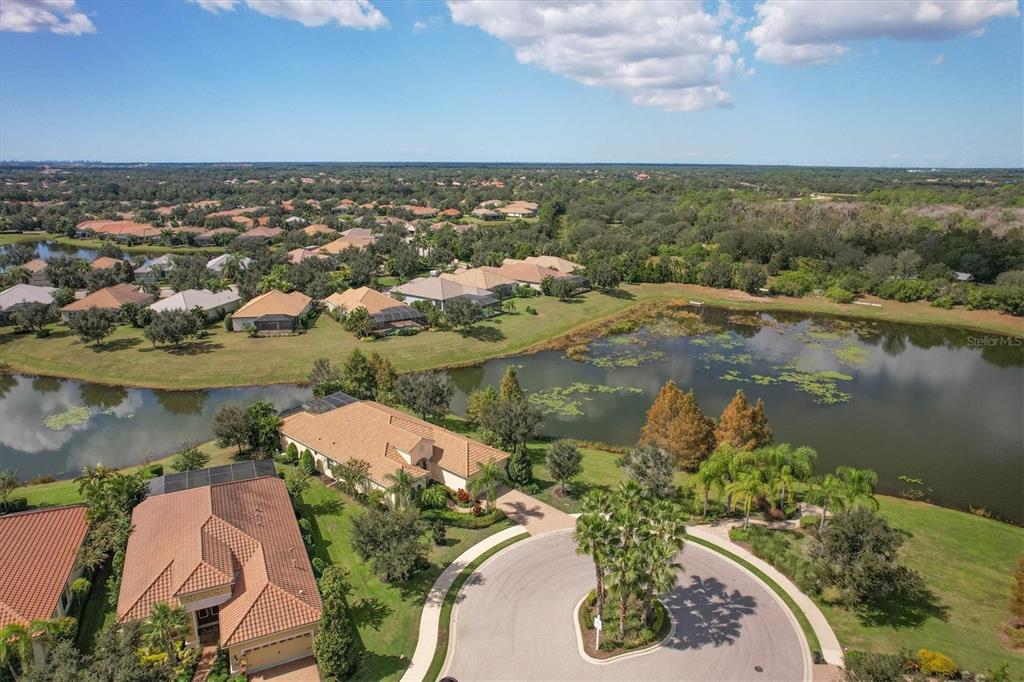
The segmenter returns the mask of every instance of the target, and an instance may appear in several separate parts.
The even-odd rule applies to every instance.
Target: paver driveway
[[[790,615],[758,581],[714,552],[694,544],[687,545],[681,558],[684,567],[677,588],[664,599],[677,624],[664,646],[646,654],[606,664],[589,663],[579,655],[573,619],[574,606],[593,585],[593,567],[589,558],[576,555],[570,533],[556,533],[517,544],[493,559],[465,585],[454,615],[454,641],[444,673],[462,682],[481,680],[774,680],[797,682],[810,679],[810,665],[800,636]]]

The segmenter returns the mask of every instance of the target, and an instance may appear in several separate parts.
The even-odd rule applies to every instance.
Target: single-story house
[[[66,322],[79,313],[91,308],[96,308],[117,312],[125,303],[136,303],[140,305],[147,305],[153,301],[153,296],[140,289],[138,285],[127,283],[121,283],[98,290],[61,308],[61,317]]]
[[[335,394],[305,405],[303,410],[283,417],[280,427],[284,448],[293,442],[300,451],[309,449],[319,470],[333,479],[332,467],[353,458],[369,463],[369,477],[373,487],[383,489],[390,487],[389,475],[403,469],[415,479],[417,488],[425,487],[428,480],[440,482],[454,489],[466,489],[468,480],[477,473],[480,465],[489,461],[502,465],[508,457],[506,453],[373,401],[359,401],[344,394]]]
[[[222,254],[209,260],[206,265],[207,270],[219,274],[223,272],[225,268],[235,257],[231,254]],[[241,257],[236,259],[238,266],[243,269],[247,268],[252,263],[252,259],[248,257]]]
[[[446,228],[449,228],[453,230],[457,233],[462,234],[473,228],[473,224],[463,224],[453,223],[449,221],[440,221],[429,225],[430,229],[434,231],[439,231]]]
[[[45,287],[19,283],[0,292],[0,322],[5,323],[15,311],[28,305],[37,303],[47,305],[53,304],[53,293],[57,290],[51,287]]]
[[[48,265],[46,261],[40,258],[34,258],[21,265],[22,268],[29,272],[30,277],[28,283],[35,286],[45,286],[49,284],[46,269]]]
[[[239,234],[237,230],[225,227],[221,227],[208,230],[194,237],[194,241],[197,245],[204,246],[214,245],[221,242],[228,242]]]
[[[477,268],[458,270],[452,273],[443,273],[439,277],[465,285],[488,290],[500,298],[510,296],[518,285],[517,281],[504,275],[496,268],[484,266]]]
[[[172,254],[165,254],[156,258],[148,260],[141,266],[135,269],[134,273],[136,280],[153,283],[163,280],[173,267],[173,258]]]
[[[241,305],[241,300],[236,290],[230,288],[215,292],[205,289],[189,289],[178,292],[168,297],[152,303],[149,308],[155,312],[175,310],[191,311],[197,307],[203,310],[208,320],[219,319],[236,310]]]
[[[335,234],[338,232],[324,224],[317,223],[309,225],[301,229],[302,232],[310,236],[316,236],[322,234]]]
[[[974,274],[970,273],[957,271],[953,273],[956,281],[963,282],[971,282],[975,280]]]
[[[533,217],[537,214],[538,206],[536,203],[517,200],[496,209],[501,213],[508,217],[519,218]]]
[[[284,482],[275,476],[266,476],[202,485],[149,496],[134,508],[116,609],[118,623],[146,620],[157,602],[183,607],[189,612],[191,623],[187,643],[192,646],[215,644],[227,650],[230,671],[251,673],[312,655],[312,643],[322,612],[322,603],[312,569]],[[189,472],[190,481],[196,478],[201,472]]]
[[[348,313],[360,307],[365,308],[374,322],[374,332],[385,332],[400,328],[421,326],[425,320],[424,314],[414,308],[377,291],[364,286],[359,288],[349,289],[341,293],[335,293],[324,299],[324,304],[330,309]]]
[[[328,255],[336,255],[350,247],[361,249],[373,244],[377,241],[371,230],[364,228],[351,228],[342,232],[338,238],[324,245],[319,249],[320,253]]]
[[[96,270],[104,270],[116,267],[125,261],[119,259],[106,256],[100,256],[89,263],[91,269]]]
[[[307,221],[300,216],[290,216],[284,220],[285,224],[292,226],[304,223]],[[293,208],[288,208],[289,211],[293,210]]]
[[[417,218],[433,218],[438,214],[438,210],[434,208],[414,205],[402,205],[400,208],[410,213]]]
[[[331,257],[318,252],[318,247],[312,247],[300,247],[287,252],[286,257],[290,263],[295,264],[311,258],[316,259],[326,259]]]
[[[240,234],[235,238],[242,240],[264,242],[279,235],[284,231],[280,228],[262,227],[256,227]]]
[[[8,514],[0,517],[0,601],[0,629],[12,624],[27,626],[38,620],[50,620],[66,616],[72,603],[71,583],[82,576],[82,569],[76,566],[76,560],[89,528],[86,505],[74,505]],[[38,638],[32,642],[34,664],[42,665],[47,652],[42,640]]]
[[[255,222],[253,218],[245,215],[236,215],[231,217],[231,221],[237,226],[244,229],[248,229],[255,226]]]
[[[529,256],[524,259],[524,262],[536,264],[563,273],[570,274],[583,269],[582,265],[573,262],[556,256],[543,255],[541,256]]]
[[[420,277],[393,288],[392,291],[401,294],[407,302],[422,301],[429,301],[436,307],[443,311],[446,303],[456,298],[464,297],[483,307],[499,306],[499,300],[488,290],[474,286],[469,286],[447,279],[439,277]]]
[[[571,275],[534,263],[513,259],[505,259],[501,267],[495,269],[495,271],[521,284],[540,290],[542,281],[547,277],[558,278],[573,277]]]
[[[139,223],[129,220],[87,220],[76,225],[76,233],[86,235],[91,233],[115,238],[119,241],[142,241],[155,238],[160,236],[161,230],[149,224]]]
[[[503,214],[491,209],[480,207],[481,208],[476,208],[471,211],[471,215],[482,220],[500,220],[504,217]]]
[[[253,326],[257,331],[294,331],[301,316],[310,310],[313,302],[311,298],[300,292],[285,293],[278,290],[272,290],[252,299],[236,310],[232,318],[232,331],[243,331]]]
[[[461,217],[462,213],[457,209],[453,208],[449,208],[442,211],[438,214],[442,217],[450,219],[456,219]]]

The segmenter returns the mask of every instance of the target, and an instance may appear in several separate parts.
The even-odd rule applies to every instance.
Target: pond
[[[497,386],[508,365],[516,365],[522,386],[545,412],[545,435],[620,444],[635,443],[651,402],[665,382],[672,379],[684,390],[693,389],[704,413],[717,418],[738,388],[751,400],[762,399],[777,442],[809,445],[818,451],[818,474],[842,465],[871,468],[879,474],[881,492],[898,493],[911,487],[900,476],[922,479],[932,501],[952,507],[980,506],[1010,520],[1024,521],[1024,352],[1017,340],[943,328],[784,315],[734,315],[707,308],[698,315],[675,322],[663,320],[635,331],[594,341],[576,361],[557,351],[504,359],[449,372],[457,388],[453,410],[464,414],[467,393],[489,384]]]
[[[212,438],[212,417],[218,407],[227,403],[247,404],[260,400],[272,401],[280,411],[310,399],[311,389],[285,385],[199,391],[162,391],[114,387],[46,377],[0,376],[0,469],[13,468],[21,478],[29,479],[41,475],[60,477],[77,475],[83,466],[97,464],[118,467],[156,458],[179,450],[183,445],[203,442]]]
[[[90,261],[94,260],[98,255],[98,250],[94,249],[65,244],[50,240],[43,240],[43,241],[21,242],[34,246],[36,250],[36,257],[46,260],[56,257],[75,257],[84,259]],[[3,247],[0,251],[5,250],[10,247]]]

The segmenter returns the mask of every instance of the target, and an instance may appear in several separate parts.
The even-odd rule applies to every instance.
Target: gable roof
[[[481,267],[441,274],[440,277],[465,285],[490,290],[497,287],[518,285],[517,281],[504,275],[495,268],[485,266]]]
[[[25,269],[31,273],[39,272],[45,269],[49,265],[46,261],[40,258],[34,258],[18,266]]]
[[[48,305],[53,303],[53,294],[57,289],[50,287],[43,287],[20,283],[0,292],[0,310],[4,310],[10,307],[21,304],[30,303],[40,303]]]
[[[357,401],[319,414],[303,411],[284,417],[281,426],[281,433],[339,462],[354,458],[366,461],[370,466],[370,477],[379,484],[388,485],[386,475],[402,468],[417,476],[425,475],[425,470],[405,465],[398,450],[412,454],[414,449],[429,447],[428,459],[442,468],[465,478],[475,474],[479,464],[488,461],[502,462],[509,457],[506,453],[373,401]]]
[[[63,592],[88,529],[85,505],[79,505],[37,510],[0,516],[0,577],[0,627],[13,623],[27,625],[34,620],[51,618]]]
[[[131,302],[143,305],[147,304],[154,300],[152,296],[140,290],[138,286],[128,283],[122,283],[98,290],[61,308],[62,311],[69,312],[83,311],[93,307],[103,309],[119,309],[123,304]]]
[[[219,484],[149,497],[136,507],[132,515],[133,530],[128,541],[116,614],[120,622],[145,619],[156,602],[174,602],[179,596],[212,587],[231,585],[232,596],[219,609],[221,646],[228,646],[320,621],[322,606],[317,586],[284,484],[279,478],[266,476],[253,479]]]
[[[324,224],[317,223],[309,225],[301,229],[302,232],[309,235],[336,233],[337,231]]]
[[[287,252],[286,257],[290,263],[295,264],[311,258],[316,259],[320,259],[329,258],[329,255],[318,253],[315,247],[298,247]]]
[[[419,277],[392,289],[402,294],[424,299],[444,301],[462,296],[493,298],[491,291],[474,286],[468,286],[452,280],[439,277]]]
[[[527,256],[523,262],[532,263],[567,274],[583,269],[583,266],[563,258],[547,255],[540,256]]]
[[[92,269],[97,270],[107,269],[119,265],[122,261],[119,259],[106,256],[101,256],[93,260],[89,264]]]
[[[206,268],[210,270],[219,271],[223,269],[233,257],[233,254],[225,253],[210,259],[206,264]],[[238,262],[241,268],[246,268],[251,264],[252,259],[244,256],[238,259]]]
[[[494,269],[499,273],[516,281],[531,284],[539,284],[547,277],[559,278],[568,276],[567,274],[538,264],[514,259],[505,259],[501,267]]]
[[[275,289],[255,297],[234,312],[234,318],[238,319],[245,318],[256,318],[268,315],[282,315],[292,317],[297,317],[303,313],[312,301],[310,297],[298,291],[286,293]]]
[[[204,310],[212,310],[238,301],[240,297],[237,292],[231,289],[226,289],[216,292],[204,289],[188,289],[176,293],[164,299],[157,301],[148,307],[152,310],[158,312],[170,310],[182,310],[189,311],[198,306]]]
[[[376,242],[376,238],[369,229],[363,228],[352,228],[342,232],[340,237],[324,245],[319,249],[321,253],[332,254],[337,254],[350,247],[359,248],[363,248]]]

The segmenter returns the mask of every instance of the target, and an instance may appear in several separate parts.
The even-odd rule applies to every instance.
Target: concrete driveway
[[[575,527],[575,519],[569,515],[516,489],[504,489],[496,499],[496,506],[506,513],[513,521],[524,526],[531,535],[536,535]]]
[[[676,620],[676,627],[663,646],[648,653],[604,664],[590,663],[579,654],[573,618],[575,605],[593,586],[593,567],[590,558],[576,555],[570,533],[558,533],[518,543],[488,562],[466,584],[453,615],[453,640],[444,673],[462,682],[484,680],[764,680],[792,682],[810,679],[811,672],[800,636],[790,615],[758,581],[719,555],[696,544],[687,545],[681,558],[684,566],[677,588],[664,600]]]

